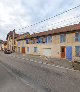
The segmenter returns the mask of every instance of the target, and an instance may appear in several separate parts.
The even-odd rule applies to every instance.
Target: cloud
[[[31,33],[35,32],[44,31],[49,29],[58,27],[62,25],[66,25],[67,23],[71,23],[68,21],[64,22],[64,23],[53,25],[51,27],[51,23],[52,24],[56,22],[58,22],[71,17],[77,16],[79,14],[79,10],[80,8],[78,8],[68,13],[66,13],[62,15],[50,20],[40,24],[36,25],[32,27],[27,28],[22,30],[22,26],[23,27],[33,24],[42,20],[48,18],[64,11],[71,8],[76,6],[79,5],[80,0],[64,0],[66,1],[62,0],[0,0],[0,38],[5,39],[4,36],[6,37],[7,33],[15,28],[17,30],[15,31],[19,33],[21,32],[25,32],[30,31]],[[73,22],[77,20],[78,19],[74,19],[72,20],[70,21],[72,22],[73,20]],[[50,26],[45,27],[46,25],[50,25]]]

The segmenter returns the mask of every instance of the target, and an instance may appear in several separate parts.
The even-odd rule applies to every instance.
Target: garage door
[[[51,56],[51,48],[46,48],[45,50],[44,48],[43,54],[46,56]]]

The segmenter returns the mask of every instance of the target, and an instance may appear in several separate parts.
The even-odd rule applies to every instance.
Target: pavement
[[[66,68],[72,69],[73,68],[72,65],[71,61],[66,60],[66,59],[52,58],[44,57],[46,56],[33,55],[21,54],[13,53],[11,56],[23,59],[28,60],[34,62],[48,64],[53,65]]]
[[[14,55],[12,54],[5,54],[1,52],[0,53],[0,64],[4,66],[4,68],[8,69],[8,70],[10,74],[14,74],[17,78],[19,81],[20,82],[24,82],[22,83],[26,84],[26,87],[24,90],[21,86],[22,85],[18,86],[23,89],[23,91],[22,90],[18,92],[24,92],[25,92],[25,89],[26,89],[26,92],[76,92],[80,92],[80,71],[77,71],[75,70],[62,67],[57,67],[53,65],[49,64],[41,63],[32,62],[35,61],[28,58],[23,58],[23,56],[19,57],[14,53]],[[15,91],[15,84],[13,84],[12,89],[14,89],[14,91],[12,92],[17,92],[19,91]],[[1,91],[0,89],[0,92],[10,92],[8,91]],[[9,91],[11,87],[8,86],[8,89]],[[5,80],[3,79],[1,79],[0,82],[3,81]],[[9,82],[10,81],[7,81],[6,83],[7,85],[9,84],[7,82]],[[27,85],[29,86],[29,89],[27,89]],[[14,81],[14,79],[11,83],[16,81],[16,80]],[[6,80],[6,73],[5,75],[4,74]],[[2,69],[0,72],[3,71]],[[2,84],[4,82],[0,83]],[[3,72],[0,74],[1,75]],[[16,84],[18,85],[18,83]]]

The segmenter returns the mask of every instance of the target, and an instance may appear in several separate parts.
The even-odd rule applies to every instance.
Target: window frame
[[[38,52],[38,48],[36,47],[34,47],[34,52],[37,53]]]
[[[52,36],[47,36],[47,41],[45,42],[49,43],[52,43]]]
[[[75,35],[75,42],[80,42],[80,32],[76,32]]]
[[[80,57],[80,46],[75,46],[75,56]]]
[[[66,34],[60,34],[60,43],[62,43],[66,42]]]
[[[27,51],[29,54],[30,50],[30,47],[27,47]]]

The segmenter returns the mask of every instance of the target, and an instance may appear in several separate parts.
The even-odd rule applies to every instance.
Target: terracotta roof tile
[[[47,31],[36,33],[33,34],[28,36],[25,38],[23,39],[29,38],[33,38],[38,36],[38,37],[50,35],[62,33],[69,32],[71,32],[75,30],[80,30],[80,24],[76,24],[74,25],[68,26],[55,29],[54,29]],[[21,38],[20,40],[22,40]]]
[[[55,34],[61,33],[70,32],[76,30],[80,30],[80,24],[77,24],[73,25],[64,27],[51,30],[38,33],[33,34],[29,36],[26,37],[29,38],[39,36],[43,36]]]

